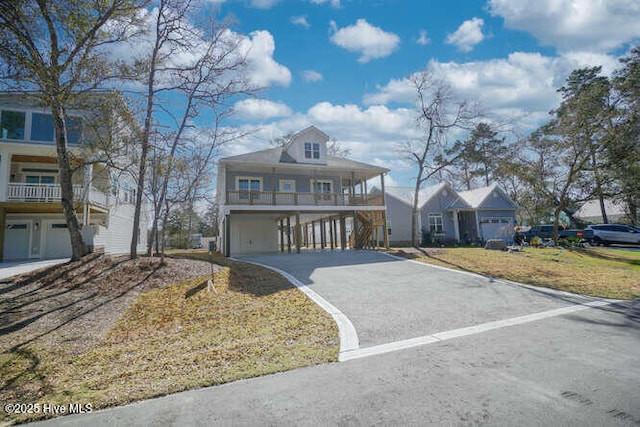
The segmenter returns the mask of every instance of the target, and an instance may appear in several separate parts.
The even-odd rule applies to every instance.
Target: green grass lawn
[[[443,248],[441,249],[427,249],[422,253],[409,253],[411,257],[423,262],[477,273],[498,278],[592,296],[620,299],[631,299],[640,297],[640,252],[595,248],[562,249],[558,248],[527,248],[522,252],[512,252],[492,251],[481,248]]]

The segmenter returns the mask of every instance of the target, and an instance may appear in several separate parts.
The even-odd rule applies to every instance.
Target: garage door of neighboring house
[[[29,253],[31,230],[31,221],[7,221],[5,231],[3,251],[4,260],[16,260],[29,258]]]
[[[501,239],[507,242],[511,242],[513,235],[513,219],[509,217],[494,217],[490,218],[483,218],[480,222],[481,233],[484,240],[495,239]]]
[[[70,239],[68,229],[66,223],[60,220],[45,222],[45,240],[43,257],[48,258],[63,258],[70,257],[72,253]]]

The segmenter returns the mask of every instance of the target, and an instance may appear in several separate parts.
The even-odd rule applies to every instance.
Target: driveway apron
[[[361,348],[383,344],[540,312],[587,302],[593,299],[548,290],[522,286],[472,274],[444,269],[413,261],[398,259],[382,253],[366,251],[328,251],[297,254],[285,254],[252,256],[240,258],[278,268],[290,274],[336,307],[350,319],[357,332]]]

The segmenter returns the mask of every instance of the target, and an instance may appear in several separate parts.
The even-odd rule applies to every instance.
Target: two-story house
[[[0,260],[15,260],[35,258],[62,258],[71,256],[70,237],[62,211],[58,163],[54,138],[53,116],[46,108],[42,108],[35,97],[16,93],[1,93],[0,98]],[[72,154],[74,169],[74,200],[85,241],[91,248],[111,253],[125,253],[129,251],[135,200],[135,186],[132,179],[121,174],[117,175],[102,164],[85,159],[86,151],[82,149],[88,137],[86,111],[69,108],[67,121],[69,150]],[[142,219],[139,250],[144,251],[146,244],[146,219]]]
[[[384,196],[368,194],[367,181],[379,176],[384,190],[384,177],[388,169],[330,155],[327,151],[328,136],[313,125],[293,135],[285,146],[221,159],[218,166],[217,195],[220,206],[220,231],[219,248],[226,256],[266,252],[300,252],[301,248],[359,248],[387,245]]]

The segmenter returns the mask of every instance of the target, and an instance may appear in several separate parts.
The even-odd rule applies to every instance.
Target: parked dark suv
[[[623,244],[640,244],[640,229],[629,225],[619,224],[602,224],[598,225],[590,225],[585,228],[585,237],[588,237],[591,243],[595,245],[607,245],[612,243]]]

